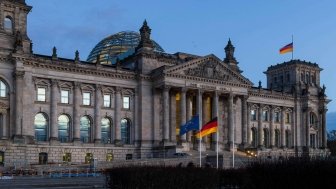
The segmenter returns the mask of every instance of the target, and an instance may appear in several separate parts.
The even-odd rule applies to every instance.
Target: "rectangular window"
[[[88,92],[83,92],[83,105],[90,105],[91,103],[91,94]]]
[[[280,113],[279,112],[275,112],[275,120],[274,121],[276,122],[280,122]]]
[[[251,110],[251,120],[254,121],[256,120],[256,110]]]
[[[37,90],[37,101],[41,101],[45,102],[46,100],[46,89],[45,88],[39,87]]]
[[[263,121],[268,121],[268,111],[264,110],[263,113],[262,117],[263,115]]]
[[[286,113],[286,123],[290,123],[290,114],[288,113]]]
[[[123,97],[123,108],[125,109],[129,109],[130,107],[130,97],[126,96],[127,97]]]
[[[104,94],[104,107],[111,107],[111,95],[107,94]]]
[[[61,90],[61,103],[63,103],[68,104],[69,102],[69,91],[67,90]]]

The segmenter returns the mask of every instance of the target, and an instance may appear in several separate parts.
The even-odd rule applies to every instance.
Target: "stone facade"
[[[203,138],[203,150],[214,150],[218,139],[219,151],[234,150],[234,145],[241,150],[253,148],[262,151],[271,152],[284,151],[307,152],[326,149],[326,115],[328,100],[319,81],[321,68],[316,64],[298,60],[294,60],[269,67],[267,71],[267,88],[256,87],[243,75],[234,56],[234,48],[230,39],[225,49],[226,57],[223,61],[213,55],[199,56],[182,53],[169,54],[154,51],[150,38],[151,31],[146,21],[140,31],[142,39],[134,54],[112,65],[103,65],[98,62],[81,61],[77,51],[73,60],[57,57],[57,49],[53,49],[52,57],[32,53],[32,43],[27,35],[27,15],[32,8],[23,1],[0,0],[0,19],[0,131],[0,163],[6,166],[43,163],[46,158],[48,162],[60,163],[67,160],[66,155],[70,154],[72,163],[84,163],[88,159],[94,158],[100,161],[109,161],[115,159],[162,157],[162,152],[199,150],[195,132],[191,131],[180,137],[178,133],[179,127],[196,114],[200,115],[200,121],[202,125],[218,116],[218,137],[212,134]]]

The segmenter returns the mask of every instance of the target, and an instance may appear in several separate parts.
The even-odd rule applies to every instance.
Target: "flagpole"
[[[292,61],[293,59],[294,49],[293,38],[293,34],[292,37],[292,47],[293,45],[292,52]]]
[[[216,108],[215,106],[216,110],[217,124],[216,140],[216,152],[217,170],[219,167],[219,156],[218,158],[219,154],[218,146],[219,136],[219,124],[218,109],[218,94],[216,90],[215,93],[215,100],[216,106],[215,104]]]
[[[200,115],[199,116],[199,133],[198,131],[199,135],[199,155],[200,161],[199,159],[200,165],[200,167],[202,167],[201,160],[201,142],[202,144],[201,130]]]
[[[235,146],[235,142],[234,135],[235,137],[234,127],[233,129],[233,134],[232,138],[233,140],[232,153],[232,159],[233,157],[232,162],[232,168],[234,168],[234,154]]]

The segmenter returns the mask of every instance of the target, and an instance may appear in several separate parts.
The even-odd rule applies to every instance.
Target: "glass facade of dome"
[[[140,34],[136,32],[130,31],[124,31],[112,35],[104,39],[97,44],[92,50],[89,55],[87,59],[88,62],[93,62],[94,64],[97,60],[98,55],[99,56],[99,60],[101,64],[115,64],[117,58],[121,60],[122,59],[127,57],[135,52],[135,49],[138,45],[140,41]],[[164,51],[159,44],[152,40],[154,47],[154,51],[163,52],[165,52]]]

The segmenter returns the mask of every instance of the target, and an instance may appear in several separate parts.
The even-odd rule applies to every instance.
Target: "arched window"
[[[68,116],[66,115],[60,115],[58,118],[58,133],[59,141],[62,142],[69,142],[70,138],[69,137],[70,121]]]
[[[9,32],[12,32],[13,30],[13,22],[11,17],[7,16],[6,18],[5,16],[4,23],[4,29]]]
[[[251,130],[252,132],[252,142],[251,143],[253,147],[257,147],[257,140],[258,142],[257,137],[257,130],[254,126]]]
[[[121,139],[124,144],[130,144],[130,122],[129,120],[124,118],[124,119],[121,120]]]
[[[7,95],[7,87],[5,83],[1,80],[0,81],[0,97],[6,97]]]
[[[263,136],[264,136],[263,138],[264,140],[263,139],[264,145],[267,149],[269,146],[269,132],[267,128],[264,128],[263,131]]]
[[[112,137],[111,130],[111,123],[110,119],[105,117],[101,121],[101,139],[103,143],[111,143],[111,135]]]
[[[275,132],[275,147],[280,147],[280,133],[279,129],[276,129]]]
[[[35,128],[35,139],[38,141],[46,141],[47,139],[47,128],[48,124],[47,119],[43,113],[40,113],[36,114],[34,122]]]
[[[90,142],[91,130],[91,122],[88,116],[83,116],[82,118],[81,116],[80,123],[80,140],[84,143],[86,143]]]

